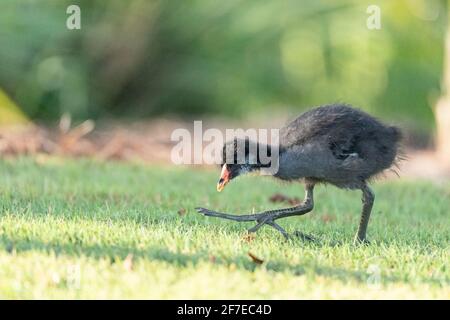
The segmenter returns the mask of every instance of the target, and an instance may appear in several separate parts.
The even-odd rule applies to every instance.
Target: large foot
[[[249,233],[253,233],[259,230],[263,225],[267,225],[272,227],[281,233],[287,241],[290,237],[286,230],[285,230],[279,225],[275,221],[280,215],[276,213],[261,213],[246,215],[237,215],[222,213],[214,211],[204,208],[195,208],[198,212],[206,216],[215,217],[241,222],[245,222],[254,221],[258,223],[255,226],[247,230]],[[300,234],[303,236],[296,235],[305,240],[314,241],[314,239],[306,235]]]
[[[275,223],[276,214],[264,213],[253,214],[247,215],[236,215],[223,213],[214,211],[204,208],[199,208],[195,209],[200,213],[206,216],[215,217],[232,220],[240,222],[247,222],[254,221],[258,223],[255,226],[249,229],[248,230],[249,234],[255,232],[265,224],[270,226],[274,228],[280,232],[286,239],[290,238],[288,234],[282,227]]]
[[[356,236],[355,237],[353,243],[355,245],[369,245],[372,243],[365,237],[359,237],[358,235]]]

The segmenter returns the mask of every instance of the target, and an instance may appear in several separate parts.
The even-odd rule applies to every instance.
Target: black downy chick
[[[304,201],[299,205],[290,208],[266,211],[254,214],[238,215],[217,212],[203,208],[197,208],[197,211],[205,215],[239,221],[254,221],[258,224],[247,231],[255,232],[263,225],[272,226],[288,238],[288,233],[274,221],[286,217],[306,214],[314,208],[313,191],[316,183],[328,183],[340,188],[361,190],[363,207],[359,226],[355,241],[365,242],[368,223],[374,201],[374,194],[368,185],[369,180],[393,166],[398,158],[401,133],[398,128],[386,125],[366,113],[343,104],[333,104],[319,107],[306,112],[284,127],[280,129],[280,138],[278,164],[278,171],[272,175],[276,178],[287,181],[304,181],[306,191]],[[268,166],[259,160],[259,148],[264,147],[271,153],[271,146],[263,146],[258,143],[247,140],[242,144],[236,139],[225,144],[223,148],[223,162],[221,175],[217,188],[220,192],[228,182],[241,175],[251,172],[257,172]],[[245,157],[244,162],[238,162],[237,157],[243,153]],[[238,150],[243,145],[246,150]],[[230,151],[232,156],[226,158]]]

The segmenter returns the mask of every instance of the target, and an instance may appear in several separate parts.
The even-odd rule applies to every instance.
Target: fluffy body
[[[336,104],[319,107],[306,112],[291,122],[280,130],[280,141],[279,170],[275,176],[283,180],[291,180],[307,178],[320,182],[330,183],[338,187],[354,189],[360,187],[362,183],[390,168],[395,162],[399,153],[400,130],[395,127],[385,125],[367,113],[342,104]]]
[[[390,168],[398,159],[401,134],[398,128],[386,125],[364,112],[343,104],[335,104],[318,107],[304,113],[280,130],[279,157],[273,157],[274,147],[262,145],[253,141],[235,139],[226,143],[223,149],[223,160],[222,172],[217,191],[221,191],[228,181],[249,172],[261,172],[262,168],[272,164],[261,163],[259,149],[267,147],[273,161],[278,161],[278,171],[273,174],[276,178],[286,181],[305,181],[305,197],[302,203],[290,208],[270,210],[255,214],[237,215],[218,212],[203,208],[197,208],[198,212],[208,216],[238,221],[255,221],[257,225],[247,230],[254,233],[263,225],[271,226],[282,233],[284,237],[289,238],[288,233],[275,221],[282,218],[303,215],[313,210],[314,204],[313,190],[317,183],[329,183],[341,188],[360,189],[362,193],[362,209],[360,223],[355,240],[359,243],[366,242],[366,232],[375,197],[367,182],[372,178]],[[303,239],[312,240],[309,236],[299,234]]]

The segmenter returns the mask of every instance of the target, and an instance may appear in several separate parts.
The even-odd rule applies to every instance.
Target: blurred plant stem
[[[437,130],[436,145],[438,154],[442,162],[446,164],[450,167],[450,25],[449,21],[450,15],[450,7],[447,1],[447,29],[445,41],[444,65],[442,85],[442,95],[438,101],[435,110],[436,126]]]

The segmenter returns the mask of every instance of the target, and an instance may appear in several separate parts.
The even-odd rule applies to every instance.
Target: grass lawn
[[[303,196],[303,186],[295,184],[284,185],[265,177],[245,177],[233,182],[220,194],[214,191],[219,172],[180,168],[152,167],[133,164],[105,163],[83,160],[61,160],[57,158],[21,158],[0,161],[0,299],[19,298],[266,298],[272,299],[311,298],[450,298],[450,212],[450,184],[438,186],[423,182],[391,181],[374,185],[376,200],[368,232],[371,245],[355,247],[352,243],[359,222],[360,192],[338,190],[333,187],[318,186],[315,194],[316,206],[313,212],[301,217],[293,217],[278,221],[290,232],[298,230],[319,238],[317,244],[299,240],[285,241],[279,233],[270,227],[263,227],[252,240],[245,237],[245,229],[253,225],[203,217],[193,209],[198,206],[233,212],[249,212],[282,206],[270,202],[269,197],[278,191],[290,196]],[[255,263],[249,256],[248,252],[263,260],[262,264]]]

